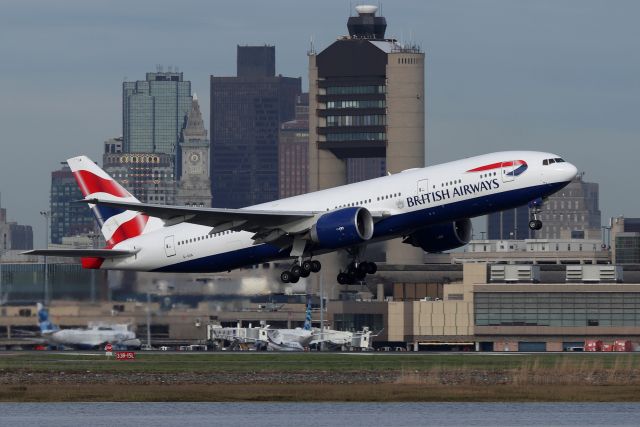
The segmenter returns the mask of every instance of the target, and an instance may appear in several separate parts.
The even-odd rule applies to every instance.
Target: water
[[[170,425],[209,426],[215,425],[232,426],[286,426],[290,425],[313,426],[342,425],[351,427],[392,426],[496,426],[636,426],[640,424],[640,404],[631,403],[411,403],[0,403],[0,426],[30,427],[44,425],[53,427],[86,424],[92,427],[109,426],[153,426]]]

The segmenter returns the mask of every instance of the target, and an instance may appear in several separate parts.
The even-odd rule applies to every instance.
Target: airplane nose
[[[563,179],[567,181],[573,180],[576,176],[578,172],[578,169],[573,164],[566,162],[562,164],[563,166],[561,172],[563,176]]]

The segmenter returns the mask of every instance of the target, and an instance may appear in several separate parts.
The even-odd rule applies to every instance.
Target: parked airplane
[[[576,176],[577,168],[555,154],[527,151],[507,151],[473,157],[429,167],[411,169],[392,175],[270,202],[241,209],[228,209],[142,204],[86,156],[70,158],[68,162],[87,202],[92,209],[108,244],[105,249],[51,249],[29,251],[25,254],[81,257],[84,268],[168,272],[219,272],[275,260],[292,259],[292,266],[281,274],[282,282],[293,282],[320,270],[321,264],[313,256],[346,249],[352,261],[337,276],[339,284],[349,284],[377,271],[376,264],[362,259],[366,244],[396,238],[429,252],[440,252],[465,245],[471,238],[471,218],[528,204],[533,208],[529,227],[538,230],[543,225],[538,217],[543,199],[567,185]]]
[[[50,321],[48,310],[42,304],[38,303],[38,320],[42,336],[50,345],[55,346],[70,347],[78,349],[101,349],[106,343],[110,343],[117,347],[134,348],[139,348],[141,344],[140,340],[136,338],[135,333],[128,330],[127,324],[102,324],[98,323],[90,324],[88,328],[84,329],[61,329]]]
[[[208,338],[219,343],[224,342],[231,342],[231,349],[237,345],[246,344],[254,345],[256,349],[274,351],[304,351],[313,345],[319,345],[323,342],[330,349],[356,348],[361,349],[368,349],[370,345],[371,332],[367,328],[360,332],[354,333],[327,329],[322,330],[312,328],[311,301],[308,297],[307,302],[305,322],[303,328],[287,329],[273,329],[268,326],[255,328],[230,327],[208,326]]]

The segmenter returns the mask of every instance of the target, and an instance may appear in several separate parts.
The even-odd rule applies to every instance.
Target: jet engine
[[[319,244],[324,247],[331,249],[351,246],[371,239],[374,227],[373,220],[370,212],[366,208],[360,207],[348,207],[323,214],[312,227],[310,233],[312,241]]]
[[[451,222],[434,225],[419,230],[411,234],[404,242],[423,249],[424,251],[432,253],[444,251],[457,248],[465,245],[471,240],[472,228],[471,220],[469,218]]]

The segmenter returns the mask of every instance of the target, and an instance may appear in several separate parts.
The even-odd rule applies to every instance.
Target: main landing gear
[[[357,262],[355,261],[350,263],[345,271],[340,272],[337,276],[337,282],[341,285],[348,285],[355,284],[356,282],[364,280],[367,274],[375,274],[377,271],[377,265],[373,262]]]
[[[337,282],[341,285],[350,285],[364,280],[367,274],[375,274],[377,271],[377,266],[374,262],[360,261],[365,252],[365,246],[355,246],[357,247],[347,248],[346,250],[352,260],[345,270],[341,271],[337,276]]]
[[[530,213],[530,220],[528,225],[530,229],[536,231],[541,229],[543,225],[542,221],[538,218],[542,210],[543,203],[543,199],[539,198],[529,203]]]
[[[297,283],[301,277],[304,278],[308,277],[312,273],[316,273],[320,271],[321,267],[321,263],[316,260],[306,260],[301,262],[296,261],[290,269],[282,272],[280,278],[283,283]]]

